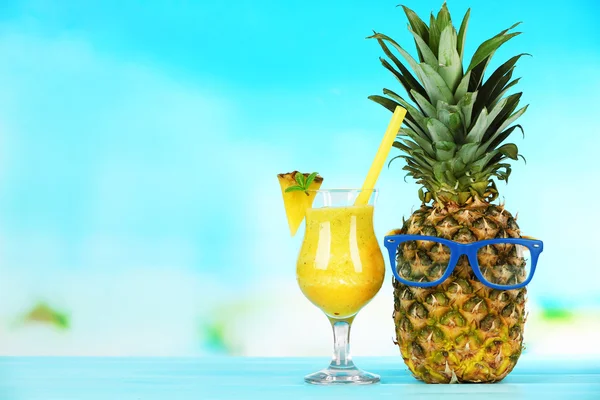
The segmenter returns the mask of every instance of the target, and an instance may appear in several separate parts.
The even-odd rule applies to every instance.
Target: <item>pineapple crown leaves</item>
[[[383,96],[375,95],[368,97],[393,112],[398,105],[407,108],[407,114],[394,146],[405,153],[392,159],[403,158],[406,162],[404,170],[427,190],[419,189],[419,197],[424,203],[434,200],[441,202],[451,201],[463,203],[473,197],[492,201],[498,194],[493,178],[507,181],[512,171],[507,159],[517,160],[521,156],[515,143],[503,143],[516,128],[524,129],[514,122],[526,111],[527,106],[518,108],[522,93],[507,94],[509,90],[518,83],[520,78],[512,78],[517,61],[526,53],[516,55],[501,65],[484,80],[486,69],[497,48],[522,32],[510,32],[521,23],[515,24],[480,44],[465,69],[463,65],[465,41],[470,17],[470,8],[465,14],[458,30],[454,27],[445,1],[436,17],[432,12],[428,25],[410,8],[402,6],[408,20],[408,29],[415,42],[418,59],[413,58],[400,44],[385,34],[375,32],[367,38],[376,40],[387,58],[380,57],[381,63],[399,82],[406,92],[406,98],[389,89],[383,89]]]
[[[312,183],[318,175],[315,171],[306,177],[301,173],[296,173],[294,177],[298,185],[291,186],[286,188],[285,192],[304,191],[306,195],[309,195],[308,191]]]

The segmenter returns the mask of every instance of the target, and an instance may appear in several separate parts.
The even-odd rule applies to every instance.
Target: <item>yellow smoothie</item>
[[[385,270],[383,257],[373,229],[373,205],[360,206],[309,208],[306,213],[306,232],[297,263],[297,277],[301,290],[310,301],[325,312],[330,318],[345,319],[352,317],[373,298],[382,286]]]

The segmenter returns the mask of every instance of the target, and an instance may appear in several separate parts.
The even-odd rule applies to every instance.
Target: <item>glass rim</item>
[[[312,189],[306,190],[307,192],[316,193],[342,193],[359,192],[363,192],[378,193],[380,189],[362,189],[342,188],[337,188],[333,189],[328,189],[310,190]]]

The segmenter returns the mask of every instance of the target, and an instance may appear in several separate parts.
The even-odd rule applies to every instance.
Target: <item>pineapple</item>
[[[418,61],[391,38],[377,32],[369,38],[376,39],[387,57],[380,59],[384,67],[395,76],[407,93],[407,99],[388,89],[383,90],[384,96],[369,96],[372,100],[392,111],[399,105],[409,110],[394,146],[404,153],[396,157],[406,159],[404,170],[420,184],[419,197],[423,205],[405,221],[399,233],[436,236],[464,243],[493,238],[521,237],[515,218],[503,206],[492,203],[499,195],[494,179],[507,181],[512,170],[506,159],[517,160],[520,155],[515,144],[504,142],[519,125],[512,125],[525,111],[527,106],[517,109],[522,93],[507,94],[519,79],[511,79],[516,63],[523,53],[512,57],[484,79],[486,68],[497,48],[521,32],[509,33],[517,24],[480,44],[467,67],[463,69],[464,46],[470,10],[467,11],[457,33],[445,2],[436,17],[432,14],[428,25],[407,7],[403,7],[409,22],[408,28],[417,45]],[[525,318],[526,289],[502,291],[490,289],[479,282],[473,273],[466,258],[462,256],[451,277],[443,283],[433,288],[409,287],[394,281],[394,312],[397,340],[403,359],[415,377],[428,383],[469,382],[494,382],[502,380],[514,367],[521,353]],[[498,254],[489,254],[487,260],[493,264],[515,266],[516,258],[505,260]],[[416,79],[399,58],[397,52],[414,72]],[[428,257],[435,260],[434,248],[430,248]],[[398,262],[408,262],[399,256]]]
[[[305,216],[306,209],[311,207],[316,195],[314,191],[319,190],[324,179],[316,174],[303,174],[297,171],[277,175],[279,181],[284,202],[285,209],[291,236],[294,237]],[[304,190],[297,190],[289,191],[293,188],[301,189],[304,183],[308,183],[307,187],[308,191]]]

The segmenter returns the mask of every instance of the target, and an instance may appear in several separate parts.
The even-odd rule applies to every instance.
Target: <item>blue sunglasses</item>
[[[420,287],[433,287],[445,281],[454,270],[460,257],[465,254],[473,271],[479,281],[491,288],[501,290],[510,290],[524,287],[530,282],[534,274],[539,256],[543,249],[543,242],[539,240],[518,238],[504,238],[484,240],[465,244],[437,237],[418,235],[392,235],[384,237],[384,245],[388,250],[391,268],[396,280],[406,285]],[[399,268],[402,272],[402,265],[397,265],[397,255],[405,259],[404,268],[410,268],[421,265],[421,258],[427,258],[427,254],[439,254],[439,259],[432,262],[434,269],[434,273],[423,273],[418,281],[412,281],[406,278],[410,273],[399,273]],[[480,267],[478,256],[483,258],[489,255],[497,258],[499,254],[503,254],[507,257],[519,257],[522,263],[519,271],[509,271],[510,265],[496,265],[492,267]],[[493,272],[500,274],[504,272],[513,279],[515,283],[507,282],[492,282],[495,278]],[[413,255],[415,260],[408,262],[404,256],[405,252],[408,256]],[[505,271],[492,271],[488,268],[505,268]],[[527,250],[530,255],[529,260],[524,257]],[[439,247],[437,253],[433,250],[435,246]],[[512,253],[505,255],[507,251]],[[442,277],[437,278],[441,273]]]

